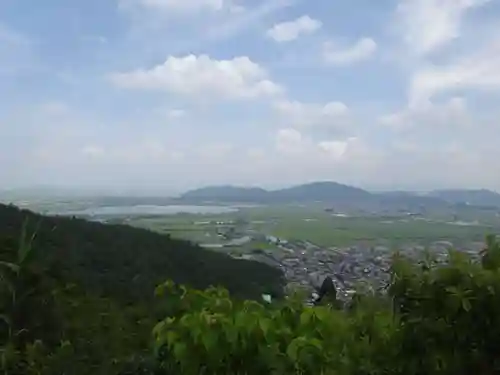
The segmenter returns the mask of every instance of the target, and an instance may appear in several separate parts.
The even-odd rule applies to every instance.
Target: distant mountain
[[[428,196],[423,196],[417,193],[400,191],[396,191],[394,192],[388,192],[380,193],[376,194],[379,203],[384,206],[392,206],[396,207],[405,208],[410,211],[418,209],[424,207],[440,207],[449,206],[452,202],[448,202],[438,197]]]
[[[399,191],[386,191],[378,193],[374,193],[376,194],[383,197],[389,197],[387,198],[397,197],[402,198],[407,197],[411,197],[418,196],[418,194],[414,192],[406,191],[401,191],[397,190]]]
[[[500,207],[500,194],[487,190],[438,190],[425,194],[406,191],[393,191],[377,193],[372,193],[360,188],[333,182],[327,181],[323,182],[316,182],[275,190],[267,190],[255,187],[219,186],[211,186],[190,191],[180,196],[177,201],[196,203],[208,202],[219,203],[251,203],[255,204],[288,203],[303,203],[322,202],[328,204],[356,206],[366,209],[394,209],[411,211],[426,208],[443,208],[458,204],[469,204],[473,206],[490,206]]]
[[[200,202],[247,203],[296,203],[320,201],[323,202],[331,202],[361,200],[371,199],[372,194],[362,189],[333,182],[315,182],[307,184],[301,185],[288,188],[270,191],[260,188],[252,188],[229,186],[215,186],[198,189],[187,192],[180,197],[181,201]]]
[[[268,198],[269,192],[261,188],[246,187],[226,186],[211,186],[189,191],[181,196],[179,200],[193,201],[197,202],[202,201],[211,202],[209,201],[222,202],[259,202],[266,201]]]
[[[491,206],[500,207],[500,194],[490,190],[482,189],[469,190],[465,189],[448,189],[446,190],[436,190],[427,194],[427,196],[438,198],[454,204],[467,204],[475,206]]]
[[[341,184],[334,182],[315,182],[269,192],[272,201],[299,202],[311,201],[330,202],[367,200],[372,199],[373,195],[367,191],[359,188]]]

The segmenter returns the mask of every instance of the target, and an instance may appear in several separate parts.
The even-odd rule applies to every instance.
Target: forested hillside
[[[479,262],[452,251],[446,264],[437,263],[430,255],[417,265],[396,255],[390,270],[391,277],[385,293],[377,294],[361,290],[345,305],[336,299],[335,291],[325,296],[319,306],[309,307],[303,305],[303,296],[295,295],[271,303],[243,300],[244,296],[259,293],[265,282],[280,286],[280,275],[258,264],[234,262],[228,258],[204,251],[188,243],[121,226],[107,226],[74,219],[46,218],[12,207],[0,207],[0,370],[2,374],[23,375],[120,375],[221,374],[438,375],[500,375],[500,359],[498,355],[498,338],[500,334],[500,247],[495,238],[489,237]],[[190,257],[202,267],[200,273],[179,258]],[[198,290],[211,283],[225,285],[235,292],[231,296],[225,288],[210,287],[204,291]],[[223,265],[235,265],[232,270],[223,269]],[[257,278],[261,283],[250,283]]]
[[[11,261],[9,250],[14,249],[24,221],[28,219],[30,232],[36,230],[37,235],[33,245],[36,253],[46,262],[57,266],[57,270],[63,274],[63,278],[76,283],[95,293],[127,301],[147,300],[152,298],[152,291],[156,285],[167,278],[197,288],[205,288],[211,285],[223,285],[238,296],[255,298],[264,293],[280,294],[283,286],[281,273],[274,268],[252,261],[236,260],[224,254],[206,250],[189,242],[175,239],[149,231],[124,225],[109,225],[77,219],[41,216],[15,207],[0,205],[0,259]]]
[[[154,288],[168,279],[197,288],[219,285],[229,289],[239,298],[261,298],[261,293],[271,293],[278,297],[283,293],[283,279],[280,271],[258,262],[237,260],[223,254],[203,249],[189,242],[173,239],[167,236],[123,225],[106,225],[74,218],[46,217],[12,206],[0,205],[0,322],[1,358],[11,374],[28,374],[32,369],[34,374],[115,374],[140,366],[150,357],[150,339],[154,321],[172,309],[168,303],[154,299]]]

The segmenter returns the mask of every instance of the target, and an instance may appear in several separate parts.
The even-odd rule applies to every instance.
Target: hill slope
[[[372,193],[357,187],[327,181],[325,182],[314,182],[277,190],[267,190],[260,188],[253,188],[229,186],[213,186],[189,191],[179,197],[178,201],[198,203],[202,202],[267,204],[272,203],[303,203],[320,202],[332,204],[342,204],[375,207],[410,209],[422,207],[445,207],[451,205],[467,203],[474,206],[489,206],[500,207],[500,194],[485,189],[479,190],[437,190],[424,195],[412,192],[399,191],[378,193]]]
[[[282,201],[294,201],[298,202],[307,201],[320,201],[324,202],[347,201],[354,201],[370,199],[373,195],[362,189],[333,182],[315,182],[313,183],[305,184],[284,189],[274,191],[270,193],[273,200]]]
[[[351,200],[370,199],[372,195],[368,192],[359,188],[354,187],[333,182],[316,182],[272,191],[259,188],[252,188],[228,186],[213,186],[189,191],[181,196],[180,200],[184,201],[199,202],[216,202],[233,203],[237,202],[252,203],[295,203],[321,201],[326,202],[351,201]]]
[[[496,193],[496,192],[484,189],[471,190],[457,189],[450,189],[446,190],[437,190],[432,192],[427,195],[444,200],[451,203],[460,204],[466,203],[471,205],[478,206],[491,206],[500,207],[500,194]]]
[[[223,285],[237,295],[244,297],[258,297],[264,292],[281,293],[283,284],[282,273],[278,270],[257,262],[234,259],[227,255],[204,249],[189,242],[173,239],[168,236],[124,225],[107,225],[79,219],[43,216],[12,206],[0,205],[0,260],[11,260],[17,247],[17,241],[24,221],[28,219],[31,231],[39,223],[34,246],[36,253],[41,254],[47,262],[56,262],[65,279],[76,282],[92,292],[114,297],[127,301],[148,300],[152,297],[152,292],[157,285],[169,279],[198,288],[204,288],[210,285]]]
[[[181,196],[181,200],[196,201],[211,201],[242,202],[267,201],[269,194],[265,189],[259,188],[228,186],[210,186],[189,191]]]

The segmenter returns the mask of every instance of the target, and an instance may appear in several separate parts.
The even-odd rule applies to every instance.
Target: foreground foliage
[[[132,247],[122,257],[117,250],[98,255],[93,249],[96,243],[112,243],[111,239],[101,242],[96,237],[108,238],[126,232],[127,227],[85,226],[85,222],[62,219],[49,223],[30,220],[39,217],[27,215],[15,228],[20,230],[14,235],[11,227],[0,227],[0,336],[0,373],[16,375],[84,375],[240,374],[437,375],[500,374],[500,274],[500,245],[490,236],[479,263],[462,254],[451,251],[447,265],[439,265],[430,257],[416,265],[396,254],[393,263],[390,282],[385,295],[359,294],[346,306],[335,300],[324,300],[323,306],[309,307],[303,305],[303,296],[297,295],[269,304],[233,297],[226,288],[209,287],[202,292],[196,282],[189,287],[172,281],[162,283],[153,290],[140,290],[144,296],[132,299],[139,290],[132,279],[125,280],[115,264],[122,266]],[[84,263],[86,250],[100,268],[102,260],[113,256],[105,266],[111,276],[100,275],[90,263]],[[77,239],[60,239],[61,228],[72,228]],[[143,288],[159,276],[155,273],[140,284]],[[228,287],[233,290],[241,282],[228,280]],[[111,275],[117,275],[115,292]],[[56,222],[59,229],[48,231]],[[76,234],[79,227],[85,234]],[[134,232],[139,237],[147,235]]]
[[[304,307],[299,299],[269,307],[253,302],[234,303],[225,290],[212,288],[202,292],[181,288],[179,292],[173,283],[167,283],[157,288],[158,295],[179,293],[180,302],[184,309],[178,316],[171,316],[156,325],[154,330],[155,346],[158,360],[167,373],[267,374],[305,373],[316,374],[327,371],[340,374],[368,373],[362,371],[384,367],[380,361],[387,361],[391,355],[386,349],[394,347],[391,341],[396,326],[387,312],[368,313],[360,310],[354,313],[335,310],[328,306],[314,307]]]
[[[158,295],[176,299],[180,310],[156,325],[154,332],[156,356],[166,373],[207,374],[402,374],[500,374],[500,362],[498,338],[500,334],[500,246],[490,236],[481,263],[476,263],[461,253],[451,252],[448,264],[439,267],[431,258],[416,265],[396,255],[391,272],[392,277],[387,296],[359,295],[347,309],[337,309],[331,306],[305,307],[298,301],[291,300],[269,307],[253,302],[234,303],[225,290],[212,288],[202,292],[181,287],[168,282],[156,288]]]
[[[105,225],[78,219],[45,217],[11,206],[0,206],[0,373],[19,374],[117,374],[136,373],[137,369],[153,367],[150,345],[152,329],[157,319],[169,311],[163,302],[154,300],[153,288],[167,278],[199,288],[223,284],[239,298],[260,298],[262,293],[272,291],[279,296],[283,282],[281,272],[260,263],[235,260],[228,256],[203,249],[186,241],[177,240],[151,232],[122,225]],[[260,275],[252,282],[248,282],[254,275]]]

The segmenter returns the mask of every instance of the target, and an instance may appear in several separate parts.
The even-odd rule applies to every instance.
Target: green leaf
[[[184,360],[186,356],[187,352],[187,346],[186,344],[182,342],[178,342],[178,343],[174,345],[174,355],[177,360],[182,363]]]
[[[449,286],[451,287],[446,287],[446,291],[451,294],[454,295],[460,295],[461,293],[461,291],[457,288],[459,287],[453,286]]]
[[[304,310],[300,316],[300,324],[302,325],[306,325],[314,321],[315,315],[314,309],[312,308],[308,308]]]
[[[218,336],[216,332],[212,331],[205,333],[202,338],[202,341],[206,351],[210,354],[217,346],[218,340]]]
[[[471,307],[471,305],[469,299],[465,298],[463,299],[462,300],[462,305],[463,309],[467,312],[470,311]]]
[[[224,332],[226,339],[226,340],[231,346],[235,346],[237,345],[239,336],[239,332],[235,325],[234,325],[232,320],[226,319],[223,324],[222,328]]]
[[[263,333],[264,337],[268,338],[267,337],[271,326],[271,322],[269,319],[265,318],[260,318],[259,321],[259,326]]]
[[[11,321],[10,317],[9,317],[5,314],[0,314],[0,320],[4,321],[6,324],[6,325],[10,327],[11,325]]]
[[[288,346],[286,351],[287,355],[292,361],[296,362],[298,358],[298,354],[299,348],[298,344],[296,341],[292,341]]]
[[[33,255],[33,249],[32,245],[37,233],[40,223],[39,221],[34,232],[28,237],[27,231],[28,225],[28,218],[23,223],[21,234],[19,247],[18,248],[18,265],[22,265],[29,261],[29,257]]]
[[[286,351],[287,355],[293,362],[297,362],[298,360],[300,349],[307,344],[307,341],[305,337],[300,336],[293,339],[291,343],[288,346]]]
[[[2,261],[0,261],[0,266],[1,266],[10,270],[15,273],[19,273],[20,268],[19,267],[18,265],[8,262]]]
[[[157,323],[154,327],[152,331],[154,337],[157,337],[162,334],[164,329],[166,325],[166,322],[164,321],[160,321],[162,322]]]
[[[314,347],[319,351],[321,351],[323,350],[323,346],[320,340],[316,339],[317,338],[313,338],[308,341],[308,344]]]
[[[166,341],[169,347],[171,347],[177,345],[179,337],[179,336],[176,332],[170,331],[166,334]]]

